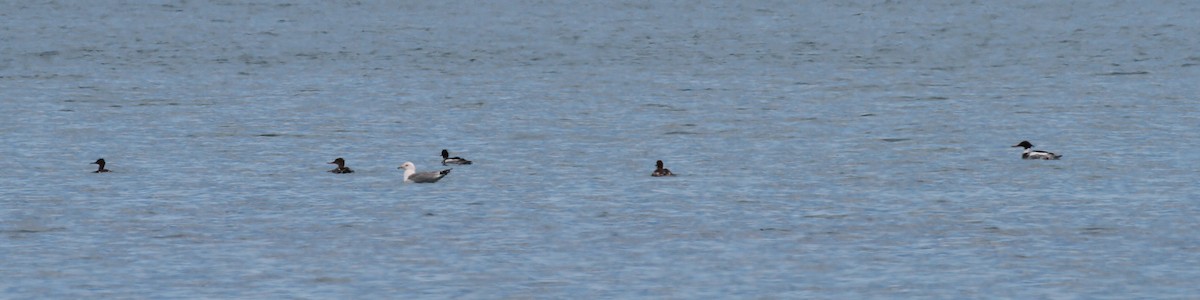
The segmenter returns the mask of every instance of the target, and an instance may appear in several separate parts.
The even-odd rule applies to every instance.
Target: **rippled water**
[[[688,1],[608,2],[501,1],[450,3],[347,2],[316,4],[286,2],[100,1],[94,2],[0,3],[0,157],[0,298],[1168,298],[1196,296],[1200,257],[1197,142],[1200,5],[1168,1],[1006,2],[846,2],[736,1],[701,4]],[[402,184],[398,164],[412,160],[420,170],[440,170],[438,152],[444,148],[476,162],[431,185]],[[1061,161],[1020,161],[1020,140],[1065,155]],[[335,157],[345,157],[355,174],[327,174]],[[680,176],[648,177],[657,158]],[[101,156],[113,173],[90,174]]]

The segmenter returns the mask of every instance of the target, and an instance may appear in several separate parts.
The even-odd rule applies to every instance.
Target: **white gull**
[[[405,162],[397,169],[404,169],[404,182],[423,183],[434,183],[450,173],[451,169],[447,169],[435,172],[431,171],[423,172],[416,172],[416,166],[411,162]]]

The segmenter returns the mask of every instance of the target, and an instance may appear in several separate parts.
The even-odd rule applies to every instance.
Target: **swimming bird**
[[[442,149],[441,155],[443,158],[442,163],[444,166],[449,164],[466,165],[472,164],[472,162],[468,160],[464,159],[460,157],[449,157],[449,153],[447,149]]]
[[[1058,160],[1062,155],[1055,154],[1050,152],[1037,150],[1030,150],[1034,145],[1027,141],[1023,141],[1018,144],[1011,147],[1022,147],[1025,149],[1022,155],[1022,159],[1031,159],[1054,160]]]
[[[337,168],[327,171],[337,174],[344,174],[353,173],[353,170],[345,166],[345,160],[339,157],[332,161],[327,164],[336,164]]]
[[[659,159],[656,163],[656,170],[652,172],[651,176],[656,177],[670,176],[674,176],[674,174],[668,169],[664,168],[664,163],[660,160]]]
[[[405,162],[397,169],[404,169],[404,182],[423,183],[435,183],[450,173],[452,169],[447,169],[439,171],[416,172],[416,166],[411,162]]]
[[[101,158],[90,164],[98,164],[98,170],[93,172],[94,173],[101,173],[112,172],[109,170],[104,168],[106,163],[104,159],[102,158]]]

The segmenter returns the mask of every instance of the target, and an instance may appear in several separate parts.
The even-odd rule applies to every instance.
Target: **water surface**
[[[375,1],[312,4],[281,1],[231,2],[0,3],[0,154],[0,294],[5,298],[1187,298],[1198,293],[1200,249],[1197,197],[1197,87],[1199,5],[1171,2],[820,2],[798,4],[786,1],[580,3],[545,1],[493,1],[481,3],[402,3]],[[402,184],[397,165],[410,160],[421,170],[437,170],[441,148],[475,161],[433,185]],[[1060,161],[1022,161],[1016,143],[1022,140],[1064,155]],[[327,174],[335,157],[344,157],[355,174]],[[679,177],[648,177],[659,158]],[[98,157],[106,158],[113,173],[90,174]]]

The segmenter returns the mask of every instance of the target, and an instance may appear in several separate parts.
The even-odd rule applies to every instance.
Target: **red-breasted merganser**
[[[345,166],[345,160],[339,157],[332,161],[327,164],[336,164],[337,168],[328,171],[337,174],[344,174],[353,173],[353,170]]]
[[[109,170],[104,168],[106,164],[105,159],[101,158],[92,163],[93,164],[98,164],[98,170],[93,172],[94,173],[101,173],[112,172]]]
[[[664,168],[664,163],[660,160],[659,159],[656,163],[656,170],[651,174],[653,177],[674,176],[674,174],[668,169]]]
[[[1025,149],[1022,155],[1022,159],[1031,159],[1054,160],[1058,160],[1062,155],[1055,154],[1050,152],[1037,150],[1030,150],[1034,145],[1027,141],[1023,141],[1018,144],[1011,147],[1022,147]]]
[[[466,159],[459,157],[449,157],[449,153],[447,149],[442,149],[441,155],[443,158],[442,163],[444,166],[449,164],[464,165],[468,165],[473,163]]]

